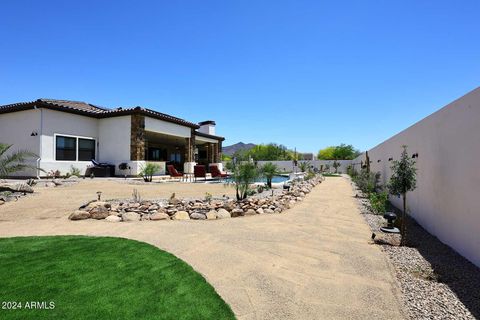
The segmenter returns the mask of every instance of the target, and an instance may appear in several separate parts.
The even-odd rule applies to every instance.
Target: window
[[[95,158],[96,141],[93,139],[74,137],[56,135],[56,154],[55,159],[58,161],[89,161]]]
[[[78,141],[78,161],[89,161],[93,159],[95,159],[95,140],[91,139],[87,139],[79,138]]]
[[[56,138],[56,160],[65,160],[76,161],[76,147],[77,139],[72,137],[58,136]]]

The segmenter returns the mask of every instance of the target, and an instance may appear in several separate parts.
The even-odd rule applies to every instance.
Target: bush
[[[388,199],[388,193],[385,191],[377,193],[374,192],[370,193],[369,199],[370,203],[373,213],[378,214],[382,214],[386,212]]]
[[[363,193],[368,194],[372,193],[373,192],[377,189],[380,177],[380,173],[378,172],[376,173],[368,172],[365,170],[361,170],[361,172],[353,179],[357,186]]]
[[[266,162],[261,169],[261,175],[265,177],[267,181],[267,184],[268,188],[272,188],[272,180],[274,176],[278,174],[278,170],[279,171],[277,166],[271,162]]]
[[[72,165],[70,169],[69,175],[70,174],[71,176],[75,176],[80,177],[81,174],[80,169],[77,168]]]
[[[141,167],[140,175],[142,176],[145,182],[151,182],[154,174],[160,169],[160,166],[156,164],[152,163],[147,163],[146,165]]]

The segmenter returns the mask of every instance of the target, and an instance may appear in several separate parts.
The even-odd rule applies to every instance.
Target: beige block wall
[[[417,189],[407,195],[408,204],[411,214],[424,228],[478,266],[480,265],[480,87],[464,96],[370,150],[369,154],[372,172],[381,172],[383,183],[387,182],[391,174],[389,158],[399,159],[402,145],[407,145],[410,154],[418,153],[417,165],[418,173]],[[391,196],[392,203],[401,208],[401,200]],[[363,155],[353,161],[357,163],[365,159]]]

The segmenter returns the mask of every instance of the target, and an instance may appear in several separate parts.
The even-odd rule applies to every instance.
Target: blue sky
[[[372,147],[480,85],[480,1],[159,1],[21,1],[8,0],[0,2],[0,104],[32,100],[41,97],[80,100],[109,107],[140,105],[195,121],[213,119],[217,121],[217,132],[227,138],[225,146],[239,141],[258,143],[276,142],[301,151],[316,151],[324,146],[346,142],[362,150]]]

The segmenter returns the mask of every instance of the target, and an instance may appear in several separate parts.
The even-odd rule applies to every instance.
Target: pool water
[[[274,176],[272,179],[272,183],[282,183],[288,180],[290,178],[287,176],[282,176],[278,175],[280,176]],[[261,183],[265,183],[268,181],[264,178],[259,178],[261,179],[258,179],[254,182]],[[230,178],[226,180],[228,181],[226,182],[232,182],[231,178]]]

